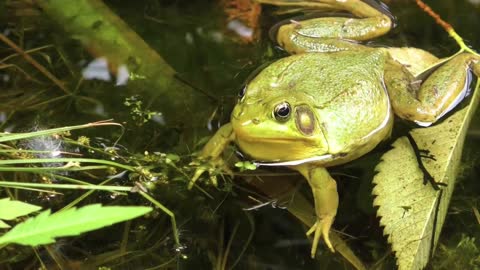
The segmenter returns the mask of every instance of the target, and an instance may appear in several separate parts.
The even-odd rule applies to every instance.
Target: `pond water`
[[[188,176],[193,175],[192,156],[220,126],[228,121],[238,93],[251,73],[263,65],[286,55],[268,37],[268,30],[277,22],[292,15],[278,14],[276,7],[267,6],[257,13],[248,13],[255,26],[256,39],[247,42],[231,31],[232,1],[173,0],[103,1],[169,65],[152,67],[147,76],[131,67],[146,65],[133,58],[127,60],[132,76],[125,85],[114,76],[109,76],[108,68],[117,70],[118,66],[98,59],[103,50],[92,40],[87,47],[78,36],[69,36],[51,14],[47,15],[38,7],[24,1],[6,1],[0,4],[0,31],[65,85],[66,92],[43,72],[20,56],[7,43],[0,41],[0,131],[26,132],[112,119],[124,127],[99,127],[72,132],[72,140],[82,135],[89,137],[91,146],[106,152],[90,152],[71,143],[44,138],[19,142],[15,147],[39,150],[56,150],[79,153],[87,157],[114,159],[135,166],[144,166],[157,175],[154,182],[133,173],[116,178],[109,184],[131,186],[136,181],[146,181],[150,194],[176,214],[181,246],[175,246],[170,220],[164,212],[158,210],[146,217],[71,238],[62,238],[52,245],[35,249],[20,246],[0,249],[0,269],[39,269],[42,263],[48,269],[231,269],[354,269],[341,255],[330,253],[322,243],[316,259],[310,259],[310,242],[305,236],[305,226],[286,210],[292,197],[267,197],[254,183],[262,180],[280,193],[287,190],[311,200],[310,188],[297,174],[285,169],[235,172],[235,182],[228,176],[218,177],[220,184],[218,189],[206,184],[206,176],[196,189],[187,190]],[[388,147],[384,146],[354,162],[333,168],[332,175],[339,181],[340,209],[334,225],[360,259],[372,269],[395,269],[395,260],[375,214],[371,194],[373,170]],[[480,269],[479,224],[471,208],[480,208],[479,194],[480,117],[474,117],[466,139],[460,174],[436,253],[428,267],[432,269]],[[376,40],[374,46],[415,47],[427,50],[440,57],[446,57],[455,53],[459,48],[445,31],[411,1],[391,0],[386,2],[396,19],[397,27],[388,34]],[[472,0],[436,0],[426,2],[451,25],[472,49],[480,50],[480,2]],[[14,192],[19,199],[57,210],[79,197],[81,192],[67,191],[62,195],[47,195],[29,191]],[[123,195],[97,191],[78,204],[99,203],[111,205],[148,205],[147,201],[137,194]],[[67,173],[63,175],[98,184],[113,173],[106,171],[83,173]],[[0,173],[0,179],[42,183],[45,179],[36,174]],[[152,83],[149,77],[161,73],[174,83]],[[98,76],[108,76],[110,80],[84,79],[87,68]],[[11,191],[1,188],[0,197],[11,196]],[[111,146],[117,150],[111,155],[106,155]],[[60,178],[53,177],[48,181],[61,182]],[[92,70],[92,60],[97,64]]]

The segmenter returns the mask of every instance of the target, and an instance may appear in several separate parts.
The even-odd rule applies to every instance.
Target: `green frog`
[[[467,95],[470,73],[480,76],[480,57],[473,53],[460,53],[442,60],[423,50],[415,48],[391,48],[369,47],[360,43],[387,33],[393,26],[392,19],[387,12],[359,0],[319,0],[301,3],[324,9],[350,12],[353,17],[323,17],[290,22],[279,27],[276,33],[277,43],[292,54],[269,65],[254,77],[239,94],[239,100],[232,113],[230,123],[222,126],[204,147],[199,157],[208,162],[210,166],[199,166],[191,180],[190,189],[204,171],[212,172],[214,167],[222,166],[221,153],[231,142],[235,143],[244,154],[263,165],[286,166],[299,172],[308,182],[313,193],[316,216],[316,222],[306,234],[314,236],[310,256],[315,256],[320,237],[333,252],[334,249],[328,235],[336,215],[339,201],[336,183],[325,168],[351,161],[369,152],[390,135],[395,115],[423,126],[431,125],[440,119],[460,102]],[[260,2],[275,4],[294,5],[299,3],[276,0],[261,0]],[[216,185],[216,178],[212,176],[211,181]]]

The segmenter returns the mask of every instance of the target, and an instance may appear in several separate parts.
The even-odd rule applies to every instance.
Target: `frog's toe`
[[[307,234],[307,236],[313,233],[314,231],[313,241],[311,251],[311,258],[314,258],[317,250],[318,243],[320,238],[321,232],[318,220],[310,229],[306,234]]]
[[[207,171],[209,171],[209,179],[213,186],[216,187],[218,186],[217,176],[216,175],[215,168],[211,168]]]
[[[191,179],[188,185],[188,189],[191,189],[194,185],[195,183],[198,179],[206,170],[203,166],[199,167],[198,167]]]
[[[224,161],[219,158],[217,159],[212,159],[208,161],[203,160],[195,161],[189,164],[197,167],[193,176],[192,177],[188,186],[188,190],[192,188],[196,182],[204,172],[207,172],[209,176],[209,179],[213,186],[217,187],[218,185],[217,177],[220,169],[233,177],[233,172],[226,166]]]
[[[314,258],[317,250],[319,239],[320,241],[320,236],[323,236],[325,243],[329,249],[333,252],[335,252],[335,251],[331,242],[329,238],[329,233],[331,226],[333,222],[333,218],[325,218],[321,219],[317,219],[315,223],[309,230],[306,234],[307,236],[312,234],[313,233],[314,233],[313,237],[313,241],[311,251],[311,257]]]

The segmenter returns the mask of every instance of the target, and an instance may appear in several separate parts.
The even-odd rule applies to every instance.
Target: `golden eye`
[[[276,120],[284,122],[285,121],[289,119],[291,112],[291,108],[289,103],[287,102],[284,102],[277,104],[274,110],[274,116]]]

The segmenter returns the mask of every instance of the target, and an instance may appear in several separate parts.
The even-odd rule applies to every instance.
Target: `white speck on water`
[[[227,27],[228,29],[233,31],[240,36],[244,38],[252,38],[253,34],[253,29],[247,26],[240,21],[238,20],[231,20],[227,25]]]
[[[4,112],[0,112],[0,123],[3,123],[7,121],[7,114]]]
[[[128,81],[129,77],[129,73],[128,69],[126,65],[120,65],[117,70],[116,79],[116,86],[119,86],[126,85]]]
[[[222,33],[217,31],[211,31],[213,32],[209,33],[211,38],[214,42],[219,43],[223,42],[223,39],[224,37]]]
[[[202,27],[197,27],[195,30],[195,31],[199,36],[203,36],[204,35],[204,31]]]
[[[105,116],[108,114],[106,114],[104,106],[101,104],[96,104],[95,108],[94,109],[94,113],[101,116]]]
[[[87,67],[82,70],[82,74],[85,79],[89,80],[93,79],[97,79],[105,81],[110,81],[111,79],[110,73],[108,69],[108,64],[107,59],[102,57],[103,58],[98,58],[90,62],[87,66]]]
[[[159,125],[164,125],[166,124],[164,116],[160,113],[159,113],[152,115],[152,120],[156,123],[161,124]]]
[[[193,44],[193,37],[192,33],[188,32],[185,35],[185,39],[186,43],[190,45]]]

